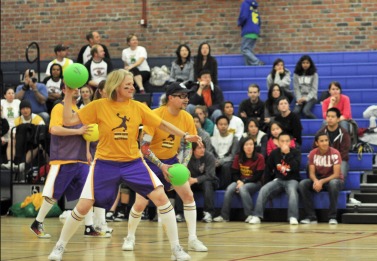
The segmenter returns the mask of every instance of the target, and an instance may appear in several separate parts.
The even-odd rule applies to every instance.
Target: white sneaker
[[[62,260],[62,256],[64,252],[65,249],[63,245],[61,244],[57,244],[52,251],[48,257],[48,260],[53,260],[58,261]]]
[[[135,242],[135,238],[134,238],[127,236],[128,237],[124,238],[124,242],[122,246],[122,250],[127,251],[132,251],[134,250]]]
[[[23,162],[19,164],[18,168],[20,173],[23,173],[25,170],[25,163]],[[16,167],[18,166],[16,165],[14,165],[14,170],[15,168]]]
[[[184,261],[190,260],[191,259],[190,255],[189,255],[185,252],[181,246],[178,245],[172,249],[172,251],[171,260]]]
[[[113,230],[113,228],[107,226],[107,222],[104,222],[100,224],[98,226],[98,223],[95,227],[96,230],[104,232],[111,234],[112,234]]]
[[[330,219],[329,222],[330,225],[337,225],[338,223],[336,219]]]
[[[349,198],[349,203],[352,204],[359,205],[363,202],[357,200],[353,198]]]
[[[204,212],[204,216],[202,220],[207,223],[211,223],[212,221],[212,217],[210,213],[209,212],[205,212],[204,210],[203,214]]]
[[[253,216],[249,222],[251,224],[260,224],[261,223],[261,219],[259,217],[255,216]]]
[[[314,220],[307,218],[300,221],[301,224],[316,224],[319,222],[316,220]]]
[[[8,169],[8,171],[11,167],[11,161],[9,161],[6,163],[1,164],[1,168],[4,169]]]
[[[188,246],[188,250],[190,250],[198,252],[207,252],[208,250],[208,249],[200,240],[196,239],[189,241]]]
[[[292,216],[289,220],[290,225],[298,225],[299,224],[297,219],[293,217]]]
[[[250,215],[245,219],[245,223],[249,223],[250,221],[253,217],[254,216]]]
[[[213,218],[213,221],[216,222],[226,222],[230,221],[225,219],[221,216],[220,216]]]

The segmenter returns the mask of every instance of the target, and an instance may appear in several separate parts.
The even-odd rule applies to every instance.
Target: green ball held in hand
[[[88,80],[89,76],[88,71],[84,65],[78,63],[74,63],[65,68],[63,74],[63,78],[65,83],[69,88],[74,89],[79,88],[85,85]]]

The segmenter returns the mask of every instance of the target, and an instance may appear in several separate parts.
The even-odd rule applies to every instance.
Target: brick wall
[[[123,49],[127,47],[125,40],[127,34],[133,32],[139,35],[140,45],[145,46],[150,56],[173,56],[177,45],[184,42],[190,45],[193,53],[197,53],[197,47],[204,39],[211,43],[213,54],[239,54],[240,39],[239,30],[236,24],[241,1],[231,0],[147,0],[148,26],[144,27],[139,24],[142,14],[142,0],[74,0],[35,0],[31,1],[21,0],[1,1],[1,61],[25,61],[25,48],[32,40],[40,44],[42,61],[54,58],[53,48],[56,43],[63,42],[71,47],[69,57],[76,59],[80,47],[86,43],[85,34],[91,30],[98,30],[103,38],[102,42],[108,46],[112,57],[119,58]],[[260,53],[295,52],[365,50],[377,49],[377,5],[375,0],[259,0],[261,18],[263,19],[262,37],[257,45],[256,51]]]

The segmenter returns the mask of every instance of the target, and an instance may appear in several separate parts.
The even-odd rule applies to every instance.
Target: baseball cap
[[[63,51],[69,49],[69,47],[67,46],[62,45],[64,44],[59,44],[55,46],[54,50],[55,54],[56,52]]]
[[[187,87],[182,83],[175,82],[171,84],[167,87],[166,93],[166,97],[167,97],[176,93],[188,93],[192,91],[191,89],[187,89]]]
[[[29,100],[23,100],[21,101],[19,106],[20,110],[24,108],[31,108],[31,104]]]

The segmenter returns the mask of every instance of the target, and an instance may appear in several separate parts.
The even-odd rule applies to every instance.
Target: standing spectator
[[[290,147],[291,138],[289,134],[282,132],[279,136],[278,140],[279,144],[279,148],[274,150],[272,152],[267,160],[264,176],[264,181],[268,183],[263,186],[259,192],[256,205],[253,216],[249,223],[252,224],[259,224],[263,216],[264,208],[268,200],[276,196],[285,191],[288,196],[288,220],[291,225],[297,225],[299,213],[298,207],[299,203],[298,190],[298,186],[300,178],[300,164],[301,156],[299,151]]]
[[[296,65],[294,73],[294,83],[293,81],[294,88],[294,92],[296,100],[296,104],[293,112],[294,112],[298,115],[300,115],[302,111],[306,117],[310,119],[316,119],[316,117],[311,111],[313,107],[317,102],[318,88],[318,78],[317,69],[313,61],[309,55],[303,55],[299,60]]]
[[[229,120],[226,116],[223,115],[218,117],[216,121],[216,125],[219,131],[219,135],[211,137],[211,142],[214,149],[214,154],[216,158],[216,172],[219,178],[219,189],[225,189],[231,182],[230,168],[232,164],[234,157],[237,152],[238,148],[238,140],[233,134],[228,132]]]
[[[208,110],[209,116],[214,123],[217,118],[222,114],[221,109],[221,105],[224,101],[223,92],[212,80],[210,71],[206,70],[202,70],[199,74],[198,85],[194,87],[195,92],[191,96],[189,101],[189,105],[187,107],[187,111],[191,114],[195,113],[194,112],[195,105],[203,105],[207,106]]]
[[[281,88],[278,84],[273,84],[273,85],[268,91],[268,97],[266,101],[265,100],[264,117],[264,130],[267,130],[267,126],[271,123],[270,122],[274,121],[275,117],[280,114],[278,108],[278,99],[283,96],[283,92]]]
[[[242,40],[241,45],[241,52],[244,57],[246,65],[264,65],[264,62],[261,61],[254,55],[253,50],[255,46],[256,42],[259,37],[260,33],[261,19],[258,10],[258,5],[257,1],[253,0],[244,0],[241,5],[240,11],[238,19],[238,26],[242,28],[241,31]]]
[[[244,130],[244,124],[242,120],[238,117],[234,115],[233,114],[234,110],[234,106],[232,102],[230,101],[225,101],[222,105],[222,109],[223,115],[225,115],[229,120],[229,124],[228,131],[229,133],[233,133],[238,140],[240,140],[243,134]],[[219,131],[215,125],[214,131],[214,135],[218,135]]]
[[[254,144],[254,150],[258,153],[262,154],[263,157],[266,158],[266,153],[268,137],[266,133],[260,130],[258,121],[254,118],[251,118],[248,123],[247,126],[248,131],[243,134],[239,144],[245,139],[251,138],[253,140]],[[243,147],[238,147],[241,148]]]
[[[127,44],[130,46],[122,51],[122,59],[124,63],[124,69],[128,70],[133,73],[134,77],[134,81],[135,81],[139,89],[140,94],[145,92],[144,84],[149,80],[150,76],[150,68],[147,62],[147,50],[143,47],[138,45],[138,37],[134,34],[130,34],[127,38]]]
[[[188,45],[184,44],[182,44],[177,47],[176,54],[177,58],[176,60],[172,62],[172,64],[170,72],[170,81],[184,82],[185,83],[190,81],[193,82],[194,80],[194,63],[192,59],[191,58],[191,51]]]
[[[67,58],[67,50],[70,48],[67,46],[62,45],[64,44],[59,44],[55,46],[54,50],[56,57],[56,59],[52,60],[48,65],[46,71],[46,76],[51,76],[51,68],[53,64],[59,64],[62,68],[63,72],[71,63],[72,65],[73,61],[71,59]]]
[[[351,141],[350,135],[347,130],[339,125],[341,114],[337,108],[334,107],[327,110],[326,117],[326,125],[321,128],[317,133],[324,133],[328,134],[329,138],[329,143],[331,147],[336,149],[340,153],[342,162],[340,164],[342,174],[345,180],[347,176],[349,168],[349,152]],[[312,148],[316,148],[316,143],[314,143]]]
[[[232,165],[231,172],[234,181],[228,186],[225,193],[223,205],[221,211],[221,215],[213,219],[216,222],[230,221],[230,215],[232,198],[236,194],[240,195],[246,218],[245,222],[247,223],[252,219],[253,201],[251,196],[261,188],[261,181],[264,169],[265,169],[265,161],[263,156],[255,151],[254,143],[251,137],[250,137],[240,141],[240,152],[235,157]]]
[[[341,170],[341,165],[342,159],[339,151],[331,147],[330,147],[328,134],[321,132],[316,134],[315,139],[315,143],[318,148],[313,149],[309,154],[309,174],[308,172],[309,179],[302,180],[299,185],[299,189],[302,200],[304,212],[304,219],[299,222],[303,224],[317,223],[317,219],[313,205],[312,190],[318,193],[322,191],[328,191],[329,193],[330,204],[329,213],[329,224],[335,225],[338,224],[336,217],[337,217],[337,206],[339,193],[343,187],[344,179]]]
[[[341,114],[339,125],[346,129],[349,133],[349,124],[348,120],[352,118],[350,100],[348,96],[341,94],[342,90],[342,88],[339,82],[334,81],[330,83],[328,89],[329,89],[330,97],[329,97],[323,101],[322,106],[322,110],[323,118],[326,119],[326,114],[328,109],[335,107],[335,108],[340,109],[339,110]]]
[[[273,67],[270,73],[267,77],[267,89],[272,88],[273,84],[277,84],[282,88],[284,96],[288,97],[289,101],[289,103],[291,103],[294,97],[294,96],[290,89],[291,79],[291,75],[289,70],[285,68],[284,61],[279,58],[274,61],[273,66]]]
[[[191,175],[189,181],[191,188],[194,193],[198,191],[202,191],[204,198],[204,214],[203,221],[207,223],[212,222],[212,218],[214,215],[215,210],[214,201],[214,191],[218,186],[215,170],[215,159],[213,155],[206,150],[205,146],[197,145],[199,144],[193,141],[192,146],[193,154],[187,166],[190,171]],[[181,212],[178,208],[177,213]]]
[[[201,70],[205,70],[209,71],[212,81],[216,86],[218,83],[218,66],[217,61],[215,57],[211,56],[211,49],[209,43],[205,42],[204,42],[200,44],[198,49],[198,53],[195,60],[194,67],[194,78],[197,79],[202,76],[201,75]]]
[[[103,48],[105,53],[105,57],[110,60],[111,60],[109,51],[105,45],[100,43],[101,42],[101,38],[100,34],[96,31],[90,31],[86,36],[86,38],[88,42],[88,44],[83,46],[82,47],[79,52],[77,60],[77,63],[80,63],[84,65],[92,58],[91,50],[94,45],[101,45]]]
[[[7,120],[9,127],[10,131],[14,126],[15,128],[15,120],[20,114],[20,104],[21,100],[15,99],[15,93],[13,88],[11,87],[7,87],[9,88],[5,88],[4,97],[6,99],[1,99],[1,110],[2,108],[1,118]],[[11,151],[11,132],[5,132],[3,133],[2,134],[2,142],[7,142],[6,157],[8,163],[5,163],[7,169],[10,169]],[[15,151],[15,144],[13,144],[13,151]],[[14,139],[15,137],[13,132],[13,134],[12,133]]]
[[[302,127],[300,119],[296,114],[290,111],[289,102],[287,97],[281,97],[278,101],[278,109],[280,113],[281,114],[275,117],[275,121],[280,122],[283,126],[285,131],[291,135],[295,141],[296,143],[296,147],[302,144],[302,139],[301,135],[302,131]]]
[[[64,87],[63,76],[63,70],[61,65],[57,63],[53,64],[50,68],[50,76],[46,77],[43,81],[43,82],[46,86],[48,94],[48,98],[46,102],[47,109],[49,114],[50,114],[54,105],[58,100],[62,98],[62,88]]]
[[[98,85],[102,80],[106,80],[107,75],[113,70],[113,66],[112,65],[111,60],[105,57],[105,52],[102,46],[100,45],[94,45],[91,50],[91,53],[92,57],[85,65],[89,73],[89,78],[87,83],[93,88],[91,89],[95,89],[99,86]]]
[[[32,112],[38,114],[43,113],[47,113],[46,101],[48,97],[48,92],[46,86],[42,83],[38,83],[37,80],[35,71],[31,69],[26,69],[24,76],[24,83],[18,86],[17,85],[15,98],[21,100],[28,100],[31,104]]]
[[[198,115],[199,119],[203,129],[211,136],[213,135],[214,129],[214,122],[210,119],[208,117],[208,110],[206,106],[202,105],[196,105],[194,110],[194,114]],[[208,148],[207,149],[208,151]]]
[[[259,123],[259,124],[263,129],[264,119],[264,111],[265,109],[264,102],[260,100],[260,87],[256,84],[251,84],[248,88],[248,96],[249,98],[242,101],[239,106],[238,115],[243,121],[245,126],[245,131],[247,131],[247,122],[252,118],[256,118]]]

